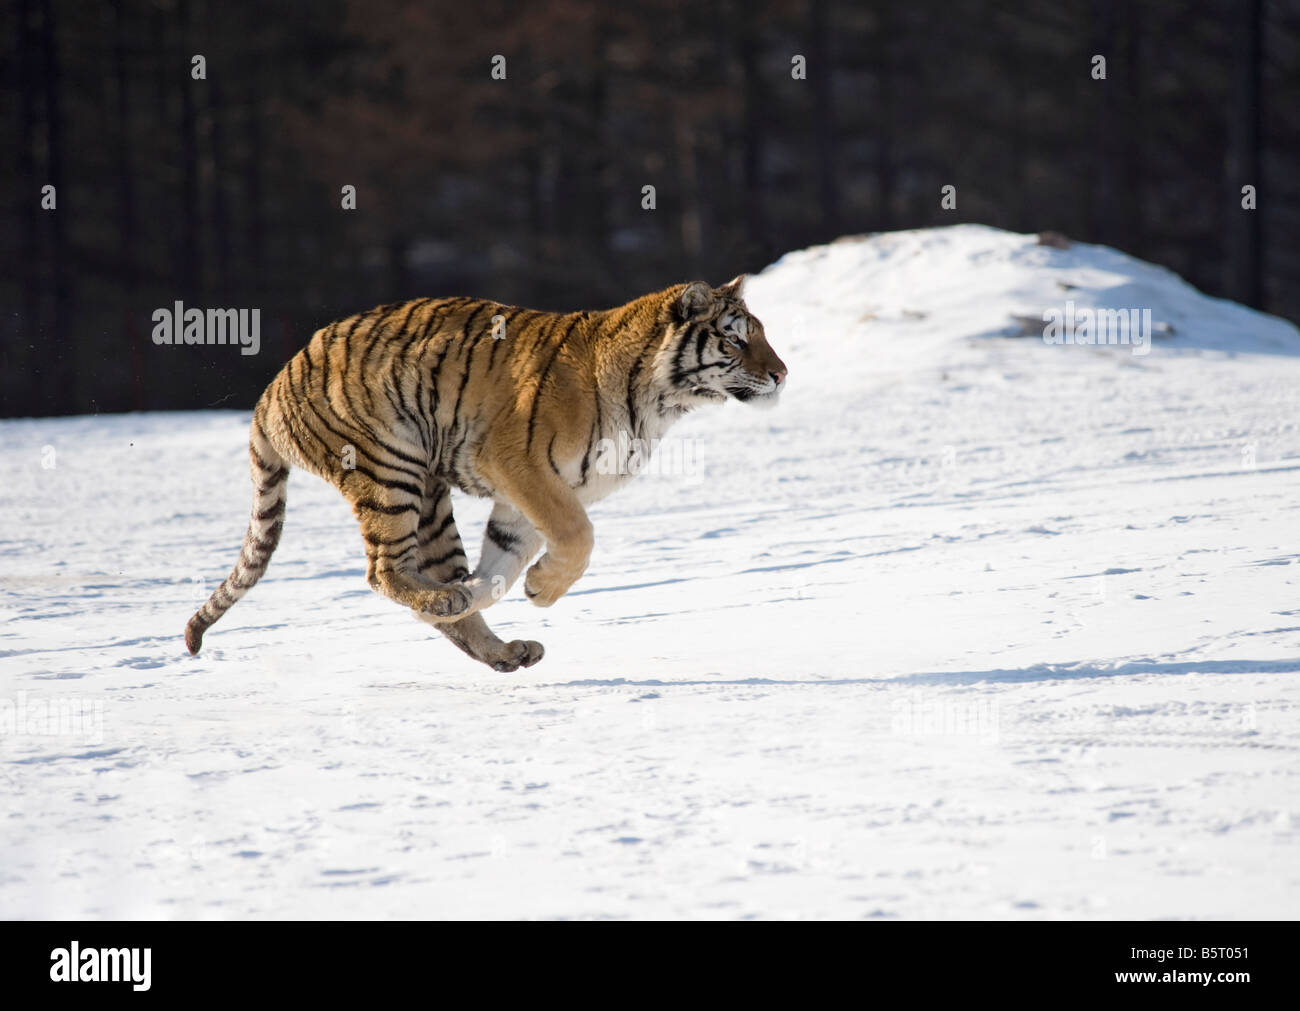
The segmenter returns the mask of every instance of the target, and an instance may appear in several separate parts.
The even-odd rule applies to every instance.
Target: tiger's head
[[[722,287],[716,289],[703,282],[688,283],[675,298],[671,307],[675,330],[669,344],[667,379],[682,400],[724,400],[729,396],[754,406],[774,406],[787,377],[787,367],[768,344],[762,323],[750,313],[741,296],[746,275],[741,275]]]

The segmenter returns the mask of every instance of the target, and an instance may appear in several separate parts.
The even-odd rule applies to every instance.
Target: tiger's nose
[[[784,381],[787,375],[787,370],[783,368],[782,369],[769,371],[769,375],[773,382],[778,386]]]

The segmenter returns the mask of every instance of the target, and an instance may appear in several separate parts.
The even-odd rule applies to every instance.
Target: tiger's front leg
[[[517,509],[508,502],[498,501],[494,506],[485,531],[479,561],[475,570],[463,583],[472,595],[472,609],[476,610],[488,607],[504,596],[514,584],[528,563],[542,547],[543,539],[531,522]]]
[[[495,485],[545,540],[547,551],[528,571],[524,585],[525,594],[536,606],[549,607],[562,597],[586,570],[594,544],[593,528],[575,492],[554,471],[539,468],[521,469],[493,475]]]
[[[561,598],[583,574],[587,567],[595,538],[588,520],[584,528],[573,528],[572,534],[553,540],[548,539],[548,551],[529,569],[525,579],[524,590],[528,599],[537,606],[549,607]]]

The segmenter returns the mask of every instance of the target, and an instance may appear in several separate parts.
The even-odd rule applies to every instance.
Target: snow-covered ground
[[[751,281],[747,298],[791,372],[783,404],[766,413],[733,403],[687,418],[661,449],[662,466],[593,509],[598,544],[589,574],[551,611],[533,609],[518,590],[487,614],[499,634],[541,639],[548,653],[538,667],[503,676],[473,662],[365,585],[360,537],[342,497],[314,477],[294,472],[283,540],[264,581],[211,630],[199,658],[184,652],[183,623],[234,562],[247,520],[246,411],[0,422],[0,915],[7,917],[945,917],[1006,918],[1294,917],[1300,913],[1300,514],[1300,336],[1290,324],[1202,296],[1167,272],[1100,247],[1047,248],[1028,236],[963,226],[848,240],[790,255]],[[1155,347],[1052,346],[1017,334],[1069,299],[1076,305],[1152,309]],[[474,552],[486,504],[459,500],[460,526]]]

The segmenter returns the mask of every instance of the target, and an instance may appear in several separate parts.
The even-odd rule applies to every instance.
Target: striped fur
[[[480,613],[511,587],[543,545],[547,551],[527,570],[524,593],[535,604],[548,607],[561,597],[585,570],[594,539],[585,508],[627,479],[595,465],[598,443],[658,439],[673,421],[700,404],[729,397],[755,404],[774,402],[787,372],[742,300],[743,276],[719,289],[697,281],[648,295],[615,309],[558,314],[467,298],[422,299],[384,306],[336,322],[318,332],[275,378],[255,407],[249,442],[255,502],[238,564],[186,626],[186,645],[196,654],[205,631],[261,577],[281,534],[288,467],[295,464],[335,484],[349,501],[361,525],[369,585],[435,626],[465,653],[503,672],[538,662],[544,650],[536,641],[503,642],[491,632]],[[476,568],[471,572],[452,512],[451,488],[495,501]]]

